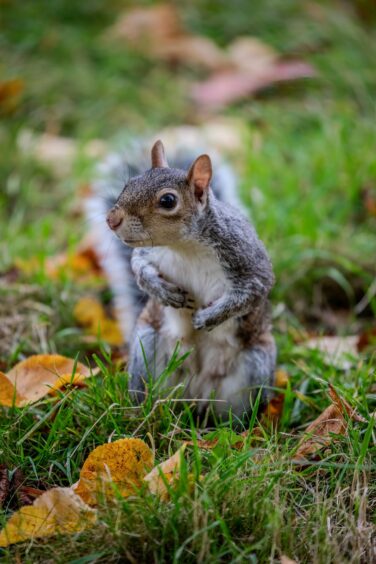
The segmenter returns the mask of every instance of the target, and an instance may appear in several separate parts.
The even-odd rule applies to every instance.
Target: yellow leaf
[[[263,421],[270,421],[276,424],[280,418],[282,414],[284,405],[284,400],[285,396],[284,393],[277,393],[271,398],[266,407],[263,413]],[[287,387],[288,381],[288,375],[286,371],[280,369],[275,372],[275,379],[274,383],[275,387],[283,389]]]
[[[13,384],[9,381],[6,375],[2,372],[0,372],[0,405],[9,407],[13,405],[19,405],[24,398],[17,393],[15,388]]]
[[[132,495],[136,489],[141,487],[146,474],[152,466],[154,461],[153,453],[143,440],[132,438],[126,438],[99,446],[90,453],[81,470],[79,481],[75,489],[76,493],[89,505],[97,505],[101,497],[110,498],[114,496],[115,488],[124,497]]]
[[[84,503],[81,498],[74,493],[71,488],[54,488],[44,493],[36,499],[31,506],[25,506],[11,516],[4,528],[0,533],[0,547],[5,547],[15,543],[35,538],[48,537],[58,534],[80,532],[95,522],[97,517],[96,511],[91,508]]]
[[[101,303],[97,300],[93,298],[85,297],[79,300],[76,304],[74,308],[74,316],[77,322],[84,327],[90,327],[98,324],[98,321],[102,321],[105,315],[103,307]]]
[[[181,457],[186,447],[185,443],[175,454],[165,461],[161,463],[151,470],[148,475],[143,478],[148,484],[149,489],[151,493],[159,495],[164,500],[168,499],[168,489],[165,483],[171,484],[178,479],[181,463]]]
[[[86,329],[89,334],[100,337],[104,341],[111,345],[118,346],[124,343],[124,339],[117,321],[108,317],[101,303],[97,300],[93,298],[88,297],[86,298],[81,298],[76,304],[74,310],[74,315],[77,322]]]
[[[98,372],[98,368],[93,371],[81,363],[60,355],[33,355],[32,356],[13,367],[6,375],[2,373],[0,375],[0,405],[9,406],[13,404],[13,397],[15,406],[23,406],[36,401],[48,394],[53,394],[59,389],[70,383],[82,386],[85,379]],[[74,376],[72,376],[74,368],[76,370]]]

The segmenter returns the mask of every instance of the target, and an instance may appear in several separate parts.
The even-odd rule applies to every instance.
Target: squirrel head
[[[124,243],[132,247],[149,246],[166,246],[189,239],[193,231],[198,218],[204,214],[207,209],[212,171],[211,161],[208,155],[201,155],[193,163],[188,172],[178,169],[170,168],[167,162],[163,145],[161,141],[157,141],[152,148],[151,155],[152,168],[138,176],[131,178],[124,188],[113,208],[108,212],[107,219],[108,225]]]

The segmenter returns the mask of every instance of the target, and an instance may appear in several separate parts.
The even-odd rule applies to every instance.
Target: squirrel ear
[[[166,158],[163,144],[161,140],[158,140],[153,146],[151,152],[152,169],[153,168],[168,168],[168,163]]]
[[[192,165],[189,170],[187,179],[190,185],[193,185],[196,198],[202,202],[205,195],[209,186],[212,176],[212,166],[210,158],[208,155],[205,154],[200,156],[196,159]]]

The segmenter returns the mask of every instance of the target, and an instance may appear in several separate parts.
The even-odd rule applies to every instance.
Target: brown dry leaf
[[[10,486],[10,493],[13,499],[17,500],[17,506],[31,505],[37,497],[43,494],[47,488],[45,486],[43,490],[38,488],[27,486],[25,482],[26,482],[24,475],[21,469],[17,468],[14,472],[12,478]]]
[[[373,327],[366,330],[360,334],[357,344],[357,348],[359,352],[367,351],[367,350],[376,348],[376,327]]]
[[[170,458],[158,465],[150,471],[148,475],[144,477],[144,481],[147,482],[150,492],[160,496],[162,500],[167,500],[169,496],[169,492],[166,483],[171,484],[179,478],[179,474],[181,463],[181,458],[186,448],[186,444],[183,444]]]
[[[0,113],[10,113],[14,111],[17,107],[19,102],[20,96],[24,89],[24,82],[20,79],[9,79],[11,80],[1,81],[0,84]]]
[[[136,490],[142,486],[143,480],[147,473],[153,465],[154,461],[153,453],[143,440],[132,438],[126,438],[99,446],[90,453],[81,470],[79,481],[75,487],[75,492],[87,503],[92,506],[97,505],[103,497],[109,499],[113,498],[115,494],[115,489],[124,497],[134,494]]]
[[[156,6],[134,8],[126,11],[109,31],[109,36],[118,40],[126,41],[129,45],[153,58],[172,63],[204,67],[210,69],[218,69],[227,64],[227,58],[224,52],[212,41],[208,38],[190,34],[184,28],[176,8],[170,4],[160,4]]]
[[[6,547],[12,544],[34,538],[49,537],[58,534],[67,534],[81,531],[95,523],[97,516],[95,511],[84,503],[81,498],[74,493],[71,488],[54,488],[44,493],[37,498],[32,505],[23,507],[11,516],[4,528],[0,533],[0,547]]]
[[[331,385],[329,385],[329,394],[333,403],[324,410],[307,428],[303,437],[300,442],[296,453],[294,457],[295,460],[305,459],[309,456],[315,454],[324,447],[330,445],[333,440],[333,435],[345,435],[348,427],[348,423],[344,415],[346,413],[349,418],[355,421],[366,422],[344,399],[340,397]]]
[[[375,217],[376,217],[376,190],[367,187],[363,189],[362,197],[363,205],[368,215]]]
[[[94,139],[90,141],[82,147],[73,139],[48,133],[38,134],[28,130],[23,130],[18,139],[18,144],[22,152],[29,155],[42,164],[48,167],[58,176],[64,176],[69,173],[77,155],[81,153],[90,158],[96,158],[104,156],[106,150],[106,146],[102,141]]]
[[[184,441],[183,444],[189,446],[194,446],[195,444],[200,448],[208,450],[214,449],[217,446],[218,442],[218,438],[215,438],[210,440],[200,439],[195,442],[193,441]]]
[[[2,509],[7,498],[10,490],[10,482],[8,473],[8,469],[5,464],[1,464],[0,467],[0,509]]]
[[[60,355],[53,355],[43,354],[32,356],[13,367],[6,375],[0,372],[0,405],[8,406],[15,405],[19,407],[36,401],[48,394],[53,394],[67,384],[83,385],[83,381],[94,374],[98,373],[98,369],[91,370],[81,363]],[[74,376],[72,376],[73,370],[75,370]]]
[[[228,62],[226,57],[222,50],[212,41],[206,37],[187,35],[175,38],[171,41],[162,42],[154,47],[152,53],[154,57],[176,64],[182,64],[216,70],[227,66]]]
[[[138,7],[127,10],[119,16],[118,21],[109,29],[109,35],[117,39],[125,40],[135,47],[140,48],[149,42],[155,44],[169,40],[171,41],[175,38],[181,36],[184,32],[179,16],[175,7],[171,4],[157,4],[159,5],[148,7]]]
[[[320,351],[322,353],[323,359],[327,364],[332,365],[340,369],[348,369],[354,364],[349,357],[358,358],[358,351],[357,347],[358,343],[358,336],[348,336],[344,337],[330,336],[324,336],[309,339],[303,343],[303,346],[312,349]]]
[[[111,345],[118,346],[123,345],[124,339],[120,327],[117,321],[108,317],[101,303],[97,300],[93,298],[81,298],[76,304],[74,310],[74,316],[79,325],[85,328],[90,335],[97,336]]]

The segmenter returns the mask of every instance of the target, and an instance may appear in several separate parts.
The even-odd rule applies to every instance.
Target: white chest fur
[[[204,388],[208,385],[207,374],[214,374],[220,377],[228,373],[229,367],[238,353],[239,345],[235,336],[235,320],[229,320],[209,332],[204,330],[198,331],[194,330],[192,323],[193,311],[186,309],[175,309],[171,307],[166,307],[164,324],[162,331],[170,342],[171,354],[178,340],[181,344],[183,351],[193,349],[192,353],[184,364],[194,378],[195,396],[206,395]],[[223,295],[229,287],[229,283],[214,251],[197,244],[188,247],[166,248],[154,248],[152,259],[157,268],[166,279],[188,291],[195,300],[195,305],[197,309],[207,306]]]

